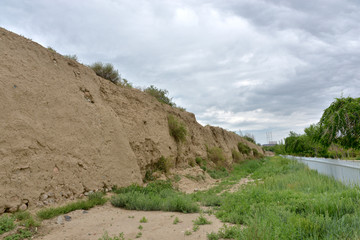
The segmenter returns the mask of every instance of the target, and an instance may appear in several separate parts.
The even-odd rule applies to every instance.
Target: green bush
[[[145,92],[156,98],[159,102],[167,104],[173,107],[176,107],[176,105],[173,101],[172,103],[172,99],[167,96],[168,95],[168,91],[164,89],[159,89],[152,85],[151,86],[145,89],[144,92]]]
[[[224,166],[226,163],[226,159],[221,148],[217,147],[212,147],[214,148],[207,148],[208,159],[214,163],[215,163],[216,166]]]
[[[185,125],[181,122],[173,115],[169,114],[171,115],[168,115],[168,122],[170,135],[178,142],[184,142],[186,139],[187,131]]]
[[[117,69],[116,71],[111,63],[104,64],[100,62],[97,62],[90,65],[90,68],[92,68],[96,74],[97,75],[114,83],[121,86],[126,87],[132,87],[132,85],[125,79],[121,79],[120,75],[119,74]]]
[[[245,144],[241,142],[238,142],[238,148],[239,152],[244,154],[249,155],[251,150],[250,147]]]
[[[200,157],[196,157],[195,160],[196,164],[200,166],[204,165],[203,164],[203,159]]]

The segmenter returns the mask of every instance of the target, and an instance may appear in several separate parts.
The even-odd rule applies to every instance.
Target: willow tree
[[[351,148],[360,149],[360,98],[353,98],[349,97],[345,98],[341,97],[336,99],[324,112],[319,122],[321,131],[321,140],[323,144],[328,145],[332,143],[337,143],[346,148]]]

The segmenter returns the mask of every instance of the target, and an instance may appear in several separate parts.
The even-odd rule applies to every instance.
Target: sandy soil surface
[[[150,240],[154,239],[184,239],[188,240],[195,239],[206,239],[206,234],[213,231],[217,232],[224,224],[213,215],[203,215],[213,224],[200,226],[199,231],[193,232],[193,221],[201,215],[197,213],[187,214],[170,212],[148,211],[131,211],[113,207],[109,203],[104,206],[94,208],[88,211],[79,210],[72,212],[66,215],[71,217],[71,221],[64,220],[64,216],[60,216],[60,220],[56,218],[44,221],[38,235],[33,239],[42,240],[97,240],[102,237],[106,230],[110,236],[117,235],[123,231],[125,239],[135,239],[137,234],[141,231],[142,235],[139,239],[146,239]],[[144,217],[148,219],[148,223],[140,223],[140,219]],[[172,223],[177,216],[181,222],[176,224]],[[191,235],[185,235],[185,231],[192,231]],[[137,229],[140,225],[144,226],[142,230]]]

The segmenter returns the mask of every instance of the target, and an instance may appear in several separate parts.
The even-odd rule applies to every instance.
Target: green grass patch
[[[18,229],[16,233],[8,236],[3,239],[6,240],[15,240],[30,239],[32,237],[33,233],[31,231],[24,229]]]
[[[179,218],[177,217],[176,216],[173,222],[173,224],[176,224],[180,222]]]
[[[230,175],[229,174],[229,173],[226,168],[222,167],[218,167],[220,168],[211,169],[207,169],[206,171],[213,179],[217,179],[224,178]]]
[[[356,187],[348,187],[333,179],[319,174],[315,171],[309,170],[305,165],[279,157],[273,157],[266,160],[254,160],[235,168],[232,175],[227,179],[236,178],[234,172],[242,175],[253,173],[252,178],[261,178],[263,182],[244,186],[242,190],[232,194],[225,194],[216,216],[223,221],[239,224],[244,224],[248,226],[242,230],[237,228],[224,231],[231,231],[235,239],[357,239],[360,235],[360,189]],[[216,235],[221,238],[218,232],[207,238],[215,239]]]
[[[125,240],[124,233],[122,232],[117,236],[110,237],[107,232],[105,232],[102,237],[97,240]]]
[[[87,210],[93,207],[98,205],[102,205],[106,203],[107,199],[104,198],[102,193],[93,193],[88,196],[88,200],[83,200],[67,204],[67,205],[61,207],[51,208],[44,209],[37,212],[37,216],[41,219],[48,219],[80,209]]]
[[[132,185],[128,187],[118,189],[114,191],[117,195],[112,197],[110,200],[113,206],[127,209],[132,210],[137,210],[154,211],[158,210],[165,211],[171,211],[188,213],[199,212],[199,207],[193,200],[190,196],[177,191],[173,189],[171,182],[167,181],[156,181],[149,183],[145,188],[137,185]]]
[[[6,232],[10,231],[15,228],[14,218],[6,215],[4,215],[0,217],[0,235]]]
[[[194,223],[194,225],[202,225],[211,224],[212,222],[205,218],[205,216],[201,214],[198,218],[193,221]]]

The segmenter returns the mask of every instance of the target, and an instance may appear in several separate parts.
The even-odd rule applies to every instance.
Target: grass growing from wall
[[[131,186],[114,190],[117,194],[111,198],[111,202],[113,206],[127,209],[132,210],[137,210],[154,211],[158,210],[165,211],[170,211],[188,213],[199,212],[199,206],[194,202],[190,196],[180,192],[174,190],[171,183],[167,181],[156,181],[149,183],[146,187],[142,187],[137,185],[131,185]]]
[[[252,173],[254,179],[262,179],[263,183],[259,182],[255,184],[248,185],[236,193],[223,195],[219,209],[216,214],[222,221],[247,225],[242,231],[240,228],[228,230],[238,239],[357,239],[360,235],[360,191],[358,187],[350,188],[331,178],[319,174],[296,162],[279,157],[275,157],[264,161],[253,160],[251,164],[245,164],[247,173]],[[212,233],[208,238],[215,239],[218,233]],[[242,173],[244,169],[240,170],[241,164],[235,171]],[[234,171],[229,178],[236,178]]]
[[[169,114],[168,117],[168,121],[169,131],[170,135],[174,138],[176,142],[185,142],[187,133],[187,131],[184,123],[182,122],[177,118],[173,115]]]

